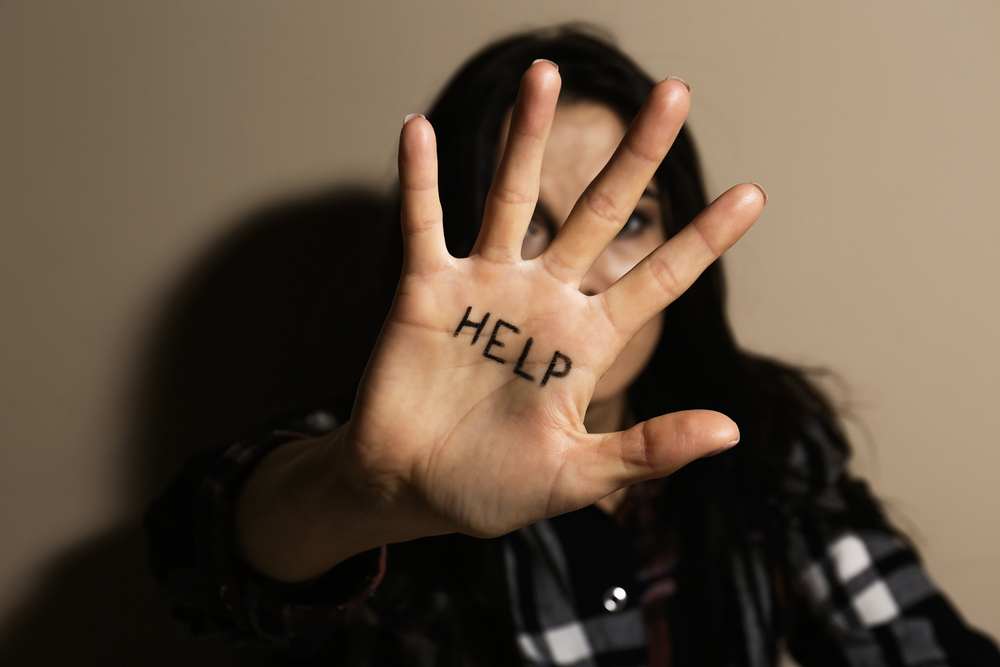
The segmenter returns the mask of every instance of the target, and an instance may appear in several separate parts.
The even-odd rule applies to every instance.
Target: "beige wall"
[[[1000,6],[995,1],[844,3],[654,1],[217,3],[0,2],[0,449],[0,609],[15,643],[25,643],[75,578],[112,582],[123,571],[102,553],[139,554],[127,523],[139,511],[129,494],[139,387],[166,301],[208,248],[259,205],[344,182],[387,188],[393,179],[396,134],[405,113],[423,110],[449,73],[482,42],[516,29],[578,18],[607,26],[655,76],[680,75],[694,86],[690,123],[700,144],[712,194],[739,180],[758,180],[772,197],[759,224],[729,256],[733,315],[739,338],[754,349],[839,373],[856,417],[859,465],[922,550],[932,574],[974,624],[1000,636],[1000,483],[1000,450],[995,447],[1000,386],[1000,227],[996,202],[1000,157]],[[96,613],[78,599],[57,617],[73,625]]]

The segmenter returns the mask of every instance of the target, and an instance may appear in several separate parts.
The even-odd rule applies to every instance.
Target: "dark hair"
[[[808,513],[821,515],[828,524],[885,525],[879,510],[863,488],[843,473],[849,449],[830,403],[800,369],[744,352],[737,345],[727,321],[722,263],[717,260],[666,312],[662,337],[650,363],[629,390],[630,407],[638,421],[678,409],[711,408],[731,416],[741,427],[741,445],[720,456],[694,462],[657,486],[649,501],[662,518],[661,529],[676,532],[682,563],[678,576],[686,639],[675,643],[677,664],[723,665],[744,663],[747,643],[746,600],[756,608],[763,636],[772,656],[782,633],[781,590],[789,584],[785,537],[788,525]],[[564,26],[511,36],[489,46],[465,64],[444,89],[428,116],[437,134],[441,196],[448,247],[454,256],[466,256],[476,240],[495,166],[501,125],[516,96],[522,73],[539,57],[554,61],[560,67],[563,100],[589,100],[608,106],[629,124],[656,83],[596,29],[579,26]],[[668,238],[691,221],[707,204],[695,147],[685,127],[656,172]],[[739,583],[740,573],[760,573],[762,564],[772,581],[756,587]],[[825,502],[832,485],[846,504]],[[793,447],[800,460],[793,465]]]
[[[635,116],[654,83],[639,67],[591,28],[567,26],[514,36],[491,45],[468,62],[447,85],[428,115],[437,135],[441,199],[444,210],[446,239],[452,255],[465,256],[476,240],[497,158],[498,140],[503,122],[516,97],[522,73],[538,58],[546,58],[559,64],[562,83],[560,101],[591,100],[608,106],[628,122]],[[671,189],[663,193],[670,212],[666,231],[670,236],[706,206],[696,155],[688,131],[682,130],[656,178]],[[673,220],[682,221],[680,225],[672,225]]]

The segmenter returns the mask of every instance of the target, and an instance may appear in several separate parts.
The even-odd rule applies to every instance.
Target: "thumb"
[[[668,475],[694,460],[724,451],[739,443],[739,428],[731,419],[720,413],[706,410],[690,410],[665,415],[642,422],[625,431],[587,436],[591,441],[591,453],[596,450],[597,456],[590,456],[586,466],[579,471],[590,478],[590,482],[601,488],[594,490],[604,495],[637,482]]]

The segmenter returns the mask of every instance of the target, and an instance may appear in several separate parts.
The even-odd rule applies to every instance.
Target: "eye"
[[[545,232],[545,229],[543,225],[534,219],[532,219],[525,233],[525,240],[530,239],[539,235]]]
[[[638,211],[633,211],[615,238],[626,238],[638,235],[645,231],[652,222],[651,218],[647,215]]]
[[[549,227],[543,222],[532,219],[525,233],[522,243],[521,254],[523,259],[531,259],[541,255],[548,246],[551,241],[551,233]]]

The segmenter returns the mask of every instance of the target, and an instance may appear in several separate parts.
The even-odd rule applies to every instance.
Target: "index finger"
[[[682,230],[651,253],[606,291],[591,298],[605,299],[610,319],[616,330],[630,336],[634,335],[657,313],[664,309],[690,287],[702,272],[738,240],[758,218],[767,199],[763,189],[758,184],[741,184],[730,189],[718,198]]]

